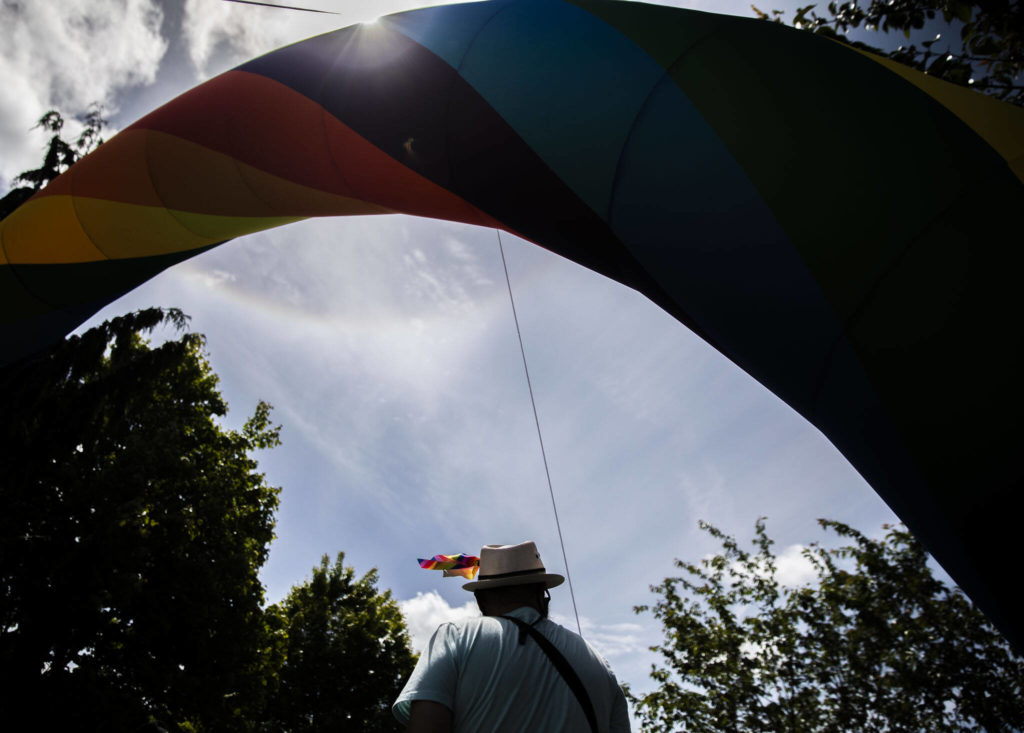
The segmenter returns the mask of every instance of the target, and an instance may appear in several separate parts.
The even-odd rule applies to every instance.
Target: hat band
[[[481,574],[477,577],[481,580],[488,579],[494,579],[532,574],[542,574],[546,572],[544,566],[539,568],[516,571],[512,571],[504,573],[492,574]]]

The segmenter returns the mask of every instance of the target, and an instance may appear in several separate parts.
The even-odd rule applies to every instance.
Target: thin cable
[[[519,324],[506,261],[500,234],[500,230],[496,230],[500,252],[521,353],[532,408],[548,486],[562,553],[575,617],[579,634],[582,638],[582,631],[575,599],[572,581],[561,529],[544,445],[529,372]]]
[[[258,6],[282,9],[287,9],[314,13],[340,15],[336,12],[288,5],[282,5],[254,0],[226,0],[224,1]]]

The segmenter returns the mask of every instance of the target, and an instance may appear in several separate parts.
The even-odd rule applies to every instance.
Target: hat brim
[[[464,590],[472,592],[494,588],[522,585],[544,584],[545,588],[551,589],[560,585],[565,581],[564,577],[558,574],[542,573],[519,575],[509,577],[478,580],[467,583],[462,586]]]

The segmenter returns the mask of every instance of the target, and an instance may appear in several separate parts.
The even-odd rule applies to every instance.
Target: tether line
[[[323,10],[301,7],[297,6],[283,5],[265,2],[260,2],[256,0],[224,0],[226,1],[249,5],[282,9],[286,9],[314,13],[339,15],[340,13],[332,11]]]
[[[505,256],[499,230],[496,229],[497,237],[509,296],[523,363],[534,418],[546,477],[565,567],[568,584],[578,631],[582,638],[582,633],[562,532],[560,525],[542,434],[524,348]]]

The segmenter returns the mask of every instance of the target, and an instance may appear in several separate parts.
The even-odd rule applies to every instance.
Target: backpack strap
[[[500,616],[512,622],[519,628],[519,645],[525,644],[525,634],[530,635],[549,659],[568,685],[581,706],[593,733],[599,733],[595,712],[589,696],[579,676],[568,661],[549,640],[530,624],[512,616]]]

